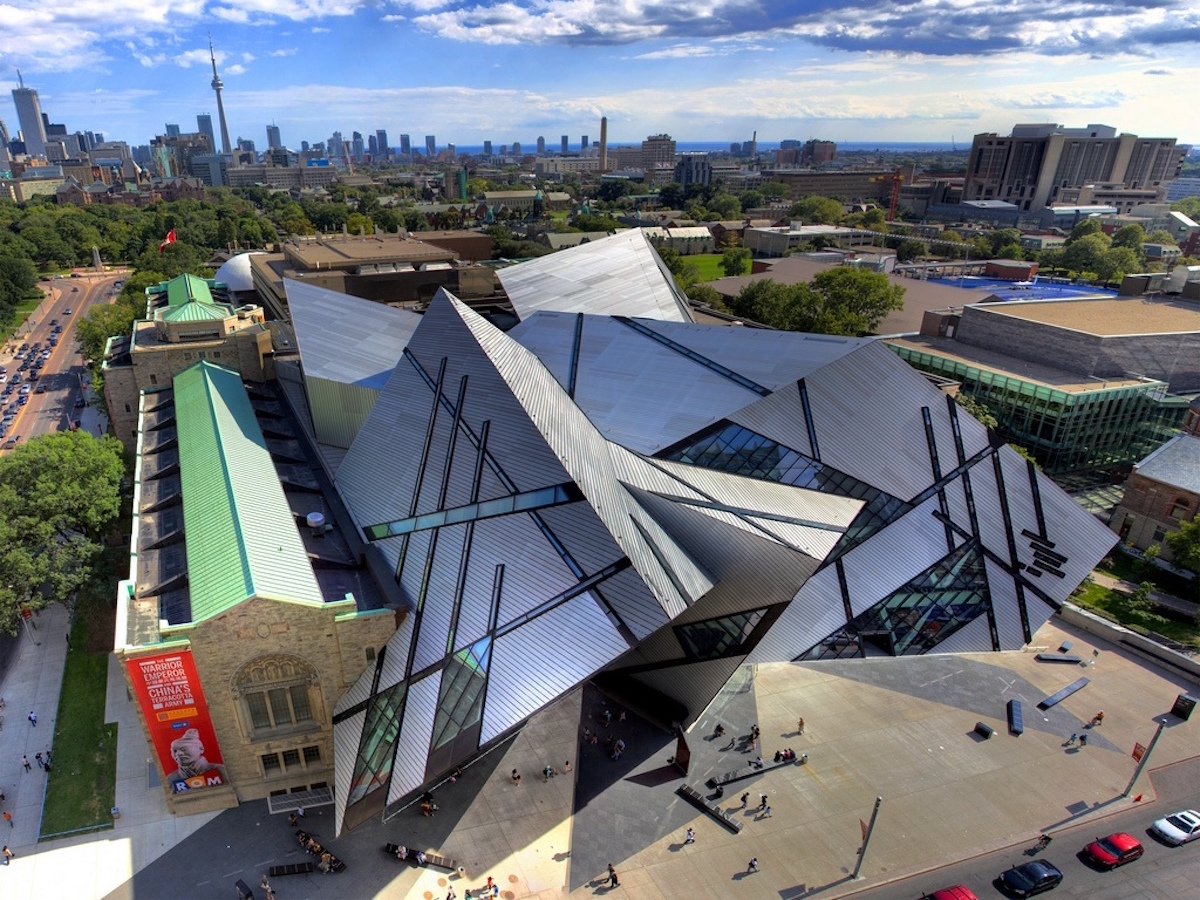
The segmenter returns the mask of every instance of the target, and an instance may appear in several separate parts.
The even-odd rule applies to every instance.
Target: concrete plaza
[[[371,822],[334,838],[331,808],[310,809],[306,823],[349,865],[343,874],[290,876],[273,882],[279,898],[443,897],[452,885],[460,897],[492,875],[506,898],[589,896],[620,892],[639,899],[715,897],[835,897],[992,849],[1031,841],[1036,832],[1130,806],[1121,795],[1134,769],[1132,745],[1148,743],[1178,694],[1197,685],[1054,620],[1038,631],[1033,647],[1053,651],[1068,638],[1084,664],[1038,663],[1033,652],[770,665],[740,671],[688,735],[693,764],[685,780],[669,765],[675,739],[632,716],[618,725],[619,707],[589,687],[572,693],[533,719],[519,734],[434,792],[441,811],[429,820],[410,808],[387,823]],[[120,674],[110,666],[108,718],[120,723],[117,802],[122,814],[110,831],[40,843],[36,839],[44,776],[21,771],[20,755],[42,748],[52,727],[65,644],[65,614],[56,607],[39,619],[39,646],[22,637],[2,683],[9,718],[0,734],[0,780],[16,818],[11,844],[18,857],[0,873],[4,898],[85,897],[229,897],[238,877],[255,887],[270,865],[305,859],[283,817],[270,815],[264,801],[208,816],[174,817],[168,813]],[[683,782],[704,792],[707,777],[786,747],[810,754],[808,763],[768,771],[728,787],[721,801],[745,826],[735,835],[682,800],[674,791]],[[460,861],[466,876],[404,866],[381,852],[388,841],[441,852]],[[1168,717],[1151,769],[1195,755],[1194,724]],[[754,755],[709,738],[719,722],[734,736],[759,725],[763,741]],[[884,799],[859,881],[850,881],[860,836],[877,796]],[[1089,685],[1049,712],[1036,710],[1037,701],[1082,676]],[[583,727],[626,740],[628,751],[615,762],[605,744],[580,741]],[[1018,738],[1007,733],[1004,704],[1013,697],[1024,702],[1026,731]],[[1084,748],[1063,746],[1101,708],[1107,714]],[[608,861],[619,871],[621,887],[610,889],[603,878]],[[1151,782],[1144,775],[1134,792],[1153,802]],[[36,732],[23,718],[31,704],[41,710]],[[973,734],[979,720],[996,729],[989,741]],[[770,818],[757,810],[762,793],[768,796]],[[759,859],[760,872],[746,874],[749,858]],[[804,735],[795,734],[798,715],[807,720]],[[615,714],[610,728],[602,726],[605,708]],[[683,843],[687,827],[695,829],[695,844]],[[559,773],[544,781],[546,764]]]

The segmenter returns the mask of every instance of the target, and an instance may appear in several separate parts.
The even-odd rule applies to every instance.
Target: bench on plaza
[[[706,783],[709,787],[714,788],[735,782],[777,768],[798,763],[800,757],[794,757],[789,759],[777,761],[765,759],[762,767],[750,765],[710,777]]]
[[[425,867],[431,867],[441,868],[454,873],[458,868],[458,861],[433,852],[425,852]],[[384,852],[395,858],[399,845],[387,842],[384,846]],[[404,860],[396,860],[417,865],[416,850],[410,848],[408,854]]]
[[[308,874],[312,872],[315,865],[311,862],[303,862],[301,863],[296,863],[276,865],[269,868],[269,877],[273,878],[290,875],[301,874]]]
[[[743,828],[743,823],[733,818],[732,813],[724,811],[717,806],[707,801],[698,791],[687,785],[681,785],[676,792],[722,825],[736,834],[741,832]]]
[[[1041,662],[1075,664],[1081,664],[1083,660],[1079,656],[1056,653],[1039,653],[1035,655],[1035,660]]]
[[[1024,729],[1023,724],[1023,709],[1021,701],[1016,699],[1010,699],[1007,704],[1007,712],[1008,728],[1011,734],[1016,735],[1022,734]]]
[[[1068,653],[1073,647],[1073,642],[1069,640],[1064,640],[1060,645],[1058,649],[1060,653]]]
[[[1091,681],[1085,677],[1075,681],[1053,694],[1046,697],[1037,704],[1038,708],[1043,710],[1047,710],[1056,705],[1083,688]]]

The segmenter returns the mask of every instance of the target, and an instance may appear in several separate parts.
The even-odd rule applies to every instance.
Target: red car
[[[1137,859],[1143,855],[1144,849],[1141,843],[1128,833],[1114,833],[1089,843],[1083,851],[1090,861],[1100,866],[1111,869]]]
[[[970,889],[963,885],[957,885],[937,890],[928,894],[923,895],[922,900],[978,900],[977,896]]]

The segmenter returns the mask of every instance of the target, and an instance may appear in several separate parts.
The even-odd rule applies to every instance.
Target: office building
[[[546,141],[543,135],[537,138],[537,154],[540,156],[545,154],[546,146]]]
[[[386,130],[382,129],[377,129],[375,136],[376,151],[382,159],[387,159],[390,155],[390,149]]]
[[[282,147],[279,127],[273,124],[266,127],[266,131],[268,144],[268,150]]]
[[[436,157],[436,139],[434,135],[425,135],[425,147],[426,155],[431,158]]]
[[[365,149],[363,135],[355,130],[352,134],[351,146],[352,158],[356,161],[362,161]]]
[[[489,157],[493,156],[492,149],[492,140],[485,140],[483,144],[483,155]]]
[[[45,123],[37,91],[24,85],[23,78],[18,70],[19,87],[11,92],[17,112],[21,136],[25,146],[25,154],[34,157],[44,157],[46,136]]]
[[[567,154],[569,151],[569,138],[567,134],[562,134],[560,140],[560,152],[563,154]]]
[[[217,146],[213,129],[212,118],[210,114],[197,114],[197,131],[207,136],[209,144],[209,150],[212,154],[217,152]]]
[[[180,126],[177,124],[171,124],[169,123],[165,125],[165,134],[169,137],[178,137],[180,134]]]
[[[641,144],[641,167],[649,173],[662,166],[674,168],[675,163],[676,143],[668,134],[651,135]]]
[[[580,148],[581,152],[586,151],[589,147],[589,136],[585,134],[581,136],[581,143]]]
[[[1053,124],[1016,125],[1008,137],[989,132],[975,135],[969,157],[962,197],[964,201],[996,200],[1012,203],[1023,211],[1037,211],[1056,205],[1080,203],[1078,192],[1090,184],[1137,191],[1151,191],[1155,203],[1166,199],[1168,184],[1179,175],[1186,148],[1176,145],[1176,138],[1141,138],[1136,135],[1118,132],[1111,126],[1091,124],[1079,129]]]
[[[400,134],[400,151],[402,155],[411,156],[411,140],[409,134]]]

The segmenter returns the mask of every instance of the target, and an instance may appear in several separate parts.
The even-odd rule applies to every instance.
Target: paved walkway
[[[1197,603],[1160,591],[1151,591],[1150,598],[1156,603],[1166,608],[1189,615],[1195,615],[1200,607]],[[1132,594],[1139,590],[1140,585],[1093,570],[1092,577],[1096,584],[1127,594]]]
[[[306,825],[349,864],[345,874],[280,877],[274,885],[280,898],[407,897],[438,900],[454,885],[460,897],[492,875],[506,900],[605,896],[604,865],[615,863],[625,895],[642,899],[834,897],[994,848],[1027,843],[1039,830],[1129,807],[1120,795],[1135,767],[1129,755],[1135,741],[1146,745],[1178,693],[1198,687],[1079,632],[1049,623],[1035,637],[1034,647],[1052,649],[1068,637],[1089,666],[1037,663],[1032,652],[771,665],[735,677],[688,736],[694,759],[686,782],[702,790],[707,775],[732,768],[749,757],[710,737],[718,721],[736,736],[760,725],[764,757],[785,746],[810,754],[808,764],[770,771],[727,789],[722,801],[745,825],[735,836],[675,796],[679,780],[667,764],[676,747],[670,736],[636,720],[616,722],[620,709],[589,688],[572,693],[535,718],[516,738],[467,770],[463,778],[434,790],[441,810],[430,820],[409,809],[388,823],[370,822],[335,839],[330,807],[310,810]],[[238,877],[255,886],[269,865],[305,859],[283,816],[271,816],[262,800],[209,816],[172,817],[148,777],[148,752],[118,673],[110,669],[109,718],[120,722],[117,827],[108,832],[34,845],[42,776],[20,772],[19,757],[52,721],[62,660],[65,618],[59,610],[40,617],[42,648],[26,643],[3,683],[9,719],[0,735],[0,782],[16,786],[15,862],[0,872],[2,897],[226,897]],[[465,875],[404,867],[381,852],[387,840],[444,852],[464,865]],[[1156,767],[1194,756],[1196,724],[1171,719],[1153,756]],[[861,832],[877,796],[884,797],[878,824],[858,882],[849,881]],[[1047,713],[1036,710],[1037,700],[1081,676],[1091,679],[1087,687]],[[626,755],[615,762],[603,744],[579,743],[584,726],[627,739]],[[1014,697],[1025,702],[1025,734],[1007,735],[1003,704]],[[1100,708],[1107,714],[1086,748],[1063,746]],[[37,735],[24,719],[29,703],[43,705]],[[989,741],[971,731],[978,720],[997,729]],[[1134,791],[1153,804],[1153,788],[1145,776]],[[612,726],[600,730],[606,706],[615,714]],[[749,858],[758,857],[761,872],[746,874]],[[549,763],[559,772],[546,781],[539,772]],[[766,793],[772,816],[755,809]],[[683,843],[686,827],[695,829],[695,844]],[[798,715],[806,717],[805,734],[795,734]],[[740,793],[751,793],[746,810],[740,809]]]

